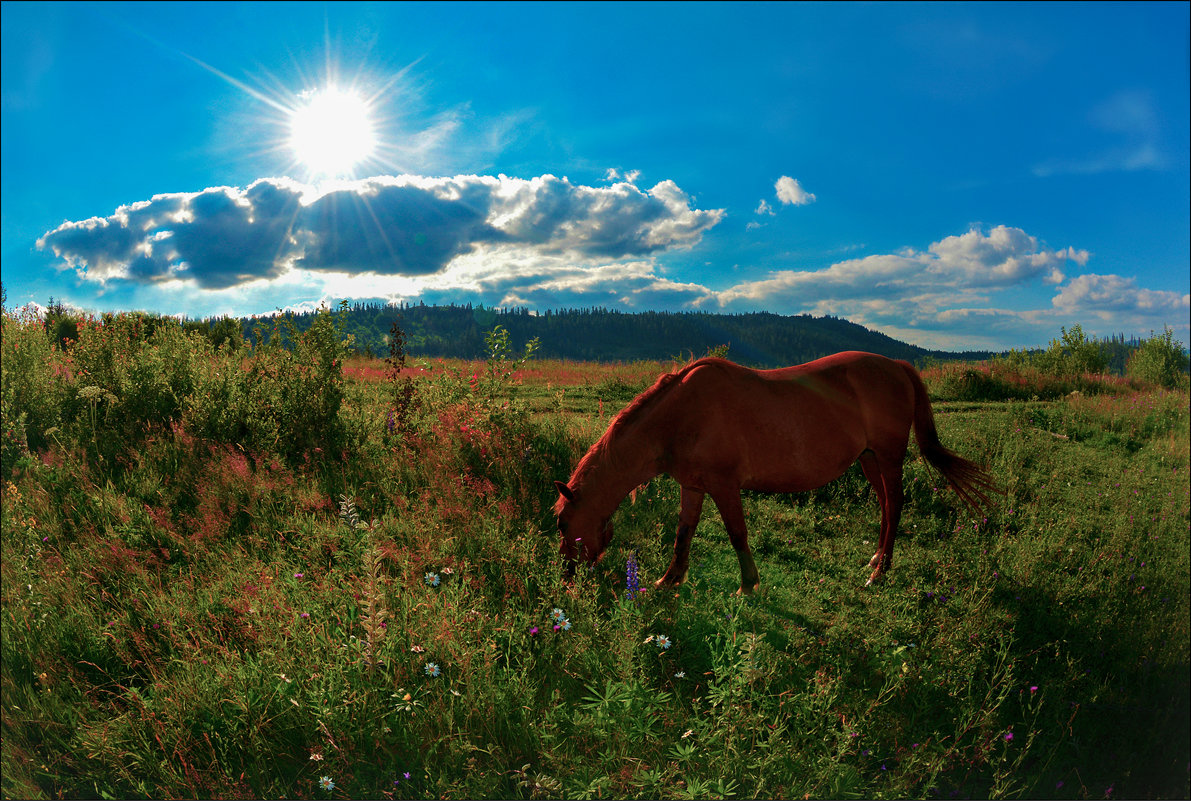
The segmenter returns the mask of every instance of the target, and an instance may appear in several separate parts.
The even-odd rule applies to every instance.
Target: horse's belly
[[[865,447],[863,441],[852,441],[852,437],[840,436],[828,442],[820,441],[809,443],[805,441],[784,442],[776,436],[763,447],[749,448],[742,465],[741,488],[767,492],[800,492],[816,489],[842,476],[856,460]]]

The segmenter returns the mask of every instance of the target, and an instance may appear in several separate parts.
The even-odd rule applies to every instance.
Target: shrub
[[[1182,382],[1187,371],[1188,358],[1181,343],[1173,340],[1173,331],[1165,326],[1162,335],[1156,335],[1151,331],[1150,339],[1143,341],[1140,347],[1132,354],[1127,363],[1126,374],[1130,377],[1151,384],[1173,389]]]
[[[209,358],[189,403],[187,422],[198,436],[240,445],[258,453],[277,453],[293,461],[319,448],[330,450],[342,444],[343,427],[339,414],[343,396],[342,364],[350,349],[350,338],[343,333],[342,318],[322,307],[308,329],[298,333],[290,317],[277,317],[271,335],[266,337],[261,325],[255,332],[255,347],[250,357],[241,364],[233,341],[216,351],[207,346]]]
[[[8,477],[13,461],[28,449],[37,450],[48,444],[47,432],[61,424],[61,409],[65,388],[60,360],[54,351],[40,321],[31,308],[14,313],[6,311],[3,316],[0,352],[0,424],[3,428],[4,446],[3,472]]]

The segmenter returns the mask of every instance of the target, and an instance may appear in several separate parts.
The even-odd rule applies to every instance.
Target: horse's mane
[[[701,359],[661,375],[652,386],[641,393],[619,412],[603,435],[587,452],[578,463],[568,483],[574,488],[594,466],[605,459],[611,442],[616,439],[623,430],[637,420],[644,410],[653,405],[694,368],[707,363],[709,359]]]

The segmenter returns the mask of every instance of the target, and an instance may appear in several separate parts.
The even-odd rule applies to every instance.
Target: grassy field
[[[816,493],[744,499],[763,590],[737,598],[738,565],[712,503],[694,540],[690,580],[676,592],[651,588],[670,560],[679,488],[659,477],[621,506],[607,558],[569,584],[562,580],[551,511],[554,489],[619,409],[671,364],[425,362],[393,377],[382,361],[347,360],[330,321],[289,350],[222,351],[178,331],[139,332],[85,325],[69,354],[49,345],[35,322],[5,316],[2,657],[4,797],[575,798],[1188,797],[1191,759],[1188,394],[1118,382],[1052,400],[936,401],[942,442],[989,467],[1007,494],[983,517],[966,512],[911,449],[906,466],[907,505],[892,572],[874,587],[864,588],[880,516],[858,468]],[[936,396],[950,373],[925,374]]]

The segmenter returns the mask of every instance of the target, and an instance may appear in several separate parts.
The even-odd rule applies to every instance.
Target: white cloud
[[[1186,321],[1191,302],[1191,295],[1163,290],[1151,290],[1138,287],[1134,278],[1115,275],[1086,274],[1077,277],[1058,291],[1052,302],[1055,308],[1067,314],[1077,315],[1083,313],[1121,313],[1155,315],[1168,315],[1170,322]]]
[[[167,194],[119,208],[109,217],[63,223],[38,241],[87,280],[158,284],[182,281],[212,291],[260,280],[276,280],[292,271],[422,277],[444,272],[458,257],[499,244],[532,254],[564,254],[581,261],[637,258],[694,245],[723,218],[724,210],[699,210],[673,181],[663,181],[644,191],[624,181],[602,188],[579,185],[548,174],[531,179],[471,175],[441,178],[382,176],[338,184],[323,192],[287,179],[261,179],[245,189],[218,186],[200,192]]]
[[[757,208],[754,214],[763,215],[774,216],[776,213],[765,199],[761,199]]]
[[[947,237],[930,245],[925,253],[908,249],[898,254],[881,254],[838,262],[825,269],[776,271],[767,279],[739,284],[719,293],[722,305],[732,307],[762,302],[800,305],[812,298],[817,302],[868,297],[878,294],[885,299],[937,294],[940,288],[970,294],[992,288],[1017,285],[1037,277],[1053,283],[1067,260],[1087,259],[1086,251],[1053,251],[1041,246],[1037,240],[1020,229],[1000,225],[987,233],[974,229],[962,235]]]
[[[816,197],[813,193],[805,191],[798,180],[787,176],[782,176],[775,182],[775,188],[778,200],[783,204],[800,206],[815,203]]]
[[[715,293],[713,302],[725,309],[740,311],[763,309],[788,313],[832,314],[878,328],[894,336],[931,347],[1002,347],[997,342],[1027,343],[1049,335],[1049,329],[1058,325],[1055,309],[1020,311],[996,307],[993,299],[1000,293],[1018,292],[1029,285],[1062,283],[1064,268],[1071,264],[1086,266],[1090,253],[1071,247],[1053,251],[1020,229],[1001,225],[986,231],[975,229],[931,243],[923,252],[911,249],[841,261],[819,270],[781,270],[761,280],[744,282]],[[966,334],[962,343],[957,340],[960,331]]]

